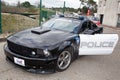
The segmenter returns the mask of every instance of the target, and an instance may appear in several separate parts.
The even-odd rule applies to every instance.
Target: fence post
[[[65,9],[66,2],[64,0],[63,12],[64,15]]]
[[[40,12],[39,17],[40,15],[39,20],[39,25],[41,25],[42,17],[42,0],[40,0]]]

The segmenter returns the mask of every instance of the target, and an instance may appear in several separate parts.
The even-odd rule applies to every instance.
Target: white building
[[[98,7],[98,12],[97,13],[99,14],[100,20],[103,25],[105,25],[113,27],[120,27],[120,0],[99,0]]]

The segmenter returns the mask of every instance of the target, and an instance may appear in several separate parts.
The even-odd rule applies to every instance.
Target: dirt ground
[[[84,56],[80,57],[75,61],[71,64],[71,65],[67,70],[63,72],[59,72],[51,74],[44,74],[46,75],[40,74],[36,74],[27,72],[22,69],[17,67],[10,63],[5,60],[5,56],[4,54],[3,47],[5,43],[5,42],[0,43],[0,80],[120,80],[120,39],[119,41],[113,53],[113,54],[105,56]],[[120,30],[116,30],[108,28],[105,28],[104,33],[115,33],[119,34],[119,38],[120,36]]]

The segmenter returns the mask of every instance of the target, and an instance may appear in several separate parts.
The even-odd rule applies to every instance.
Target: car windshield
[[[42,28],[53,29],[61,30],[65,31],[72,32],[77,29],[75,28],[78,28],[79,23],[80,25],[80,21],[74,20],[70,19],[72,20],[64,19],[52,19],[48,21],[42,25]]]

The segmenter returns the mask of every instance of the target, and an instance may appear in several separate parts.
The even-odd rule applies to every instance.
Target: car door
[[[118,34],[93,34],[95,35],[87,34],[79,34],[80,40],[79,51],[79,55],[107,55],[112,53],[118,41]]]

